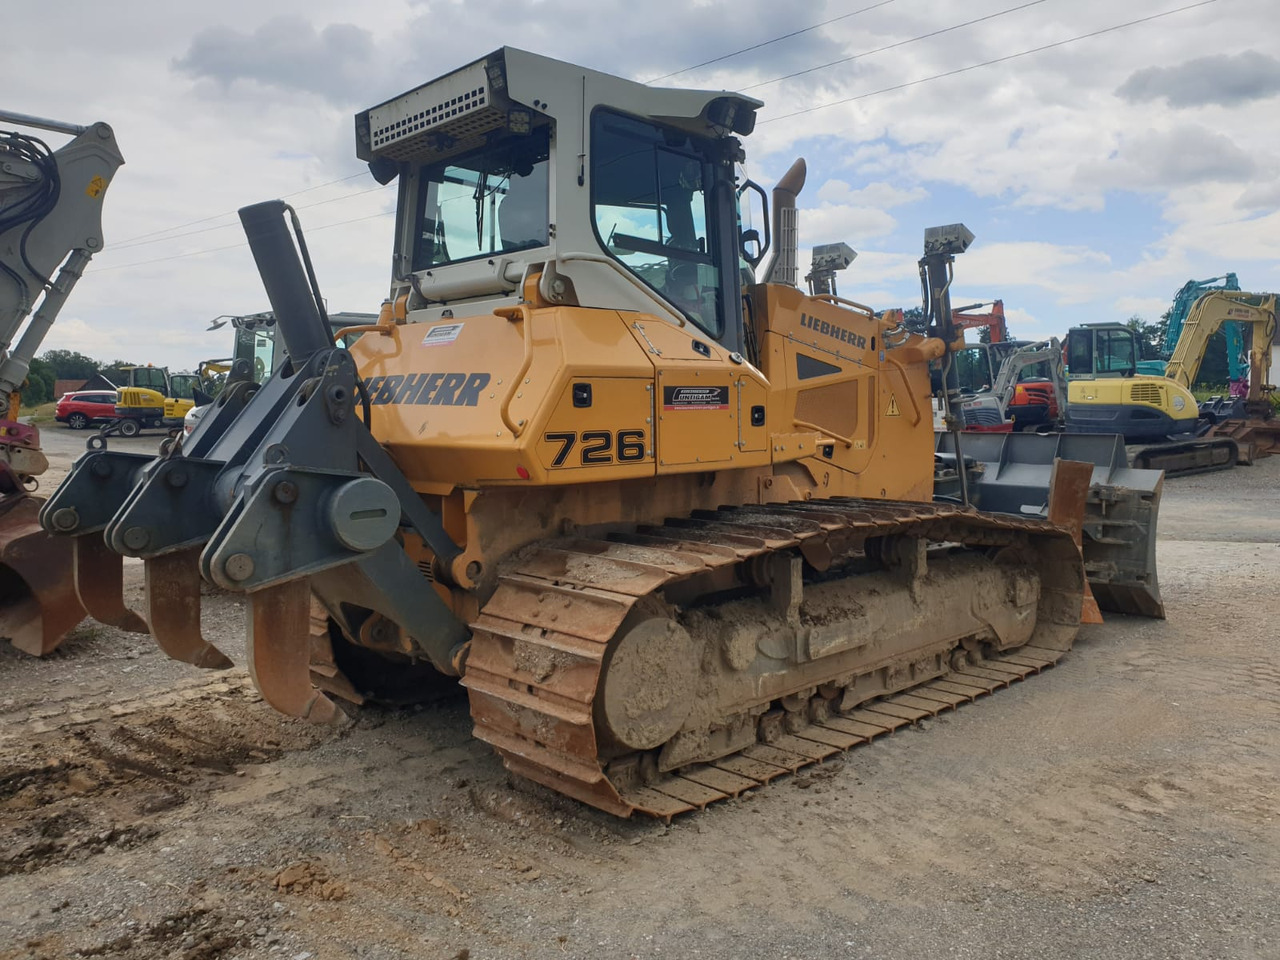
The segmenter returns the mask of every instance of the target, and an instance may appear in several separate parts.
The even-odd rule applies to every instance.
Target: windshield
[[[171,377],[171,397],[178,399],[193,399],[193,391],[199,384],[199,377],[195,375],[178,374]]]
[[[153,389],[163,393],[167,389],[166,374],[163,368],[145,367],[138,367],[131,370],[131,384],[136,387]]]
[[[990,389],[993,385],[987,345],[974,345],[955,352],[952,360],[956,368],[959,388],[962,393],[976,393]]]
[[[545,246],[549,241],[549,143],[547,127],[525,136],[510,136],[501,142],[444,162],[422,167],[417,216],[418,229],[412,268],[419,271],[455,262]]]
[[[708,195],[713,174],[696,141],[684,133],[632,118],[597,110],[592,121],[592,202],[596,233],[610,254],[705,330],[718,337],[722,331],[719,272],[708,226]]]

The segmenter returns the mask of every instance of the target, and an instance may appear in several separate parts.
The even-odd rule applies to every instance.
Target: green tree
[[[918,306],[904,309],[903,314],[904,325],[913,333],[922,334],[926,331],[927,321],[922,308]]]
[[[39,358],[52,369],[56,379],[86,380],[99,371],[100,364],[92,358],[74,351],[62,349],[48,350]]]
[[[1227,384],[1229,377],[1228,355],[1225,330],[1220,329],[1209,338],[1206,345],[1205,352],[1196,380],[1196,386],[1215,387]]]
[[[108,364],[101,366],[99,372],[117,386],[123,386],[129,384],[129,368],[140,366],[139,364],[117,359]]]
[[[1160,359],[1163,346],[1165,331],[1168,321],[1167,311],[1160,322],[1153,324],[1145,322],[1141,316],[1134,314],[1126,322],[1126,326],[1134,331],[1141,353],[1141,359]]]
[[[30,408],[57,399],[54,395],[56,377],[52,366],[39,358],[33,358],[28,371],[27,383],[22,393],[22,401],[25,406]]]

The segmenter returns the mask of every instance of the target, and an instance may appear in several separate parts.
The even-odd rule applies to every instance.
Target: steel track
[[[511,771],[621,817],[639,813],[665,819],[723,800],[1001,688],[1054,664],[1069,647],[1078,623],[1079,603],[1069,595],[1048,601],[1058,612],[1075,604],[1075,621],[1059,616],[1048,629],[1050,645],[1028,645],[943,675],[921,676],[916,684],[841,713],[825,709],[761,729],[761,741],[715,761],[656,775],[652,766],[642,778],[615,776],[629,758],[603,757],[596,727],[595,704],[609,643],[637,602],[687,581],[718,583],[772,553],[787,551],[802,555],[819,569],[864,552],[871,537],[903,536],[996,549],[1033,540],[1054,543],[1069,565],[1080,557],[1065,532],[1040,520],[979,513],[950,505],[840,499],[726,509],[599,540],[567,539],[540,542],[516,558],[476,621],[463,683],[468,688],[476,736],[493,745]]]

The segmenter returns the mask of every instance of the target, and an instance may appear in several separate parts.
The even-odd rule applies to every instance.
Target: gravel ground
[[[1280,605],[1280,457],[1250,468],[1166,482],[1159,553],[1167,622],[1118,617],[1084,631],[1062,664],[1005,692],[676,823],[621,822],[511,777],[471,733],[465,702],[459,695],[409,711],[364,710],[343,731],[320,730],[278,717],[257,699],[241,668],[209,674],[164,659],[148,640],[90,624],[43,662],[0,649],[0,958],[285,958],[842,957],[1280,958],[1280,832],[1276,828],[1280,751],[1280,659],[1274,641]],[[243,607],[231,597],[206,596],[206,635],[242,661]],[[141,568],[125,572],[132,603],[140,598]]]

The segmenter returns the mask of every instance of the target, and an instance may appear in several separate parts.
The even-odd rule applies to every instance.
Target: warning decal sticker
[[[901,416],[898,404],[895,395],[891,392],[888,407],[886,412],[886,416],[891,417],[896,417]]]
[[[729,386],[663,386],[663,405],[665,410],[723,410],[729,408]]]
[[[422,341],[423,346],[437,345],[454,342],[463,328],[463,323],[437,325],[427,332]]]

